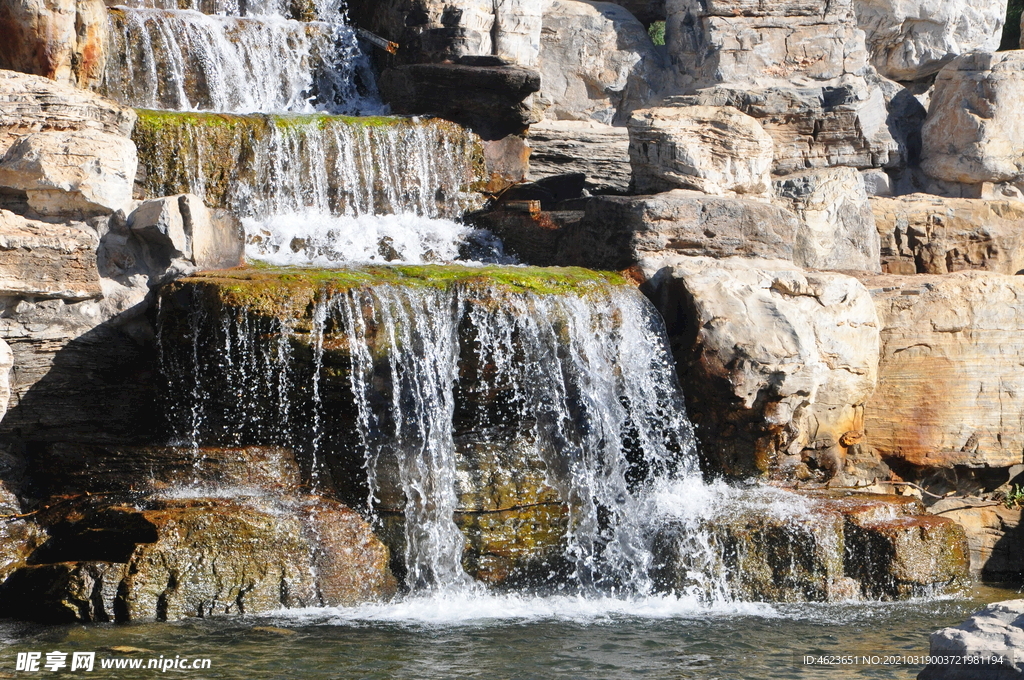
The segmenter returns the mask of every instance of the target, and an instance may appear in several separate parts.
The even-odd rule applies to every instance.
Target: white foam
[[[668,519],[689,519],[706,521],[740,511],[748,511],[763,516],[781,519],[804,517],[811,513],[814,506],[813,501],[797,494],[770,486],[760,485],[746,487],[730,485],[721,480],[707,483],[697,476],[684,479],[673,480],[663,484],[651,495],[656,517]]]

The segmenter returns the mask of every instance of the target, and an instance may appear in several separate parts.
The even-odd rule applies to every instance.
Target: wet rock
[[[714,195],[768,196],[771,189],[770,171],[774,152],[773,140],[755,119],[730,107],[689,106],[646,109],[635,112],[629,122],[630,156],[635,190],[640,193],[654,193],[678,188],[691,189]]]
[[[592,121],[561,121],[545,120],[530,127],[528,140],[531,148],[529,163],[529,179],[535,180],[554,175],[573,172],[583,173],[586,177],[586,188],[592,192],[626,194],[631,182],[631,170],[629,156],[629,135],[626,127],[615,127]]]
[[[793,256],[792,246],[798,231],[798,221],[792,213],[763,202],[737,198],[710,196],[692,191],[676,190],[651,196],[625,197],[606,196],[593,198],[587,203],[584,219],[568,228],[558,247],[560,263],[603,269],[621,270],[652,259],[652,265],[642,264],[653,273],[658,270],[657,259],[677,255],[725,258],[733,256],[772,258],[791,260]]]
[[[103,0],[59,0],[55,2],[40,0],[28,0],[23,2],[5,3],[0,9],[0,30],[6,37],[0,48],[0,68],[43,76],[47,78],[88,88],[100,84],[107,56],[107,12]]]
[[[986,0],[982,2],[968,2],[961,0],[936,4],[925,0],[854,0],[858,25],[865,31],[871,62],[882,75],[897,81],[912,81],[932,75],[955,56],[972,52],[993,52],[999,47],[1002,27],[1006,16],[1006,0]]]
[[[1014,275],[1024,269],[1024,230],[1019,226],[1024,218],[1024,203],[1010,200],[947,198],[924,194],[915,194],[896,198],[877,198],[870,200],[882,245],[881,255],[883,271],[894,274],[943,274],[949,272],[978,269]]]
[[[939,500],[929,507],[929,511],[957,522],[965,531],[970,552],[971,573],[978,577],[995,582],[1010,582],[1019,581],[1024,570],[1024,547],[1018,539],[1021,525],[1021,509],[974,499],[957,497]]]
[[[861,174],[853,168],[840,167],[814,170],[775,178],[774,185],[777,203],[797,214],[802,222],[794,246],[794,261],[802,266],[815,269],[880,271],[880,246],[874,218]]]
[[[0,585],[0,616],[58,624],[77,622],[107,622],[117,619],[123,620],[123,604],[117,600],[117,590],[127,571],[127,565],[106,563],[72,562],[21,567]]]
[[[545,118],[557,120],[594,120],[606,124],[627,119],[631,112],[651,99],[662,83],[661,59],[644,26],[626,10],[611,3],[574,0],[554,0],[545,6],[539,61],[541,87],[534,104]]]
[[[0,210],[0,295],[20,295],[49,298],[59,298],[71,301],[100,297],[102,292],[96,257],[96,252],[99,242],[96,231],[86,224],[78,222],[59,224],[27,219],[6,210]]]
[[[709,467],[734,475],[776,472],[785,456],[800,455],[829,477],[841,472],[847,448],[864,429],[864,406],[875,389],[878,360],[878,321],[873,302],[861,282],[847,275],[805,271],[787,262],[752,259],[666,256],[660,263],[651,257],[645,266],[651,273],[643,288],[665,318],[690,416]]]
[[[64,132],[41,132],[28,135],[12,145],[0,163],[0,187],[26,193],[29,208],[43,216],[76,215],[85,217],[111,213],[128,207],[131,201],[138,161],[135,146],[130,140],[120,136],[91,130]]]
[[[538,266],[557,266],[564,263],[559,254],[560,244],[566,234],[574,230],[585,214],[583,210],[563,211],[542,211],[534,212],[527,210],[498,209],[473,216],[473,223],[480,228],[489,230],[502,240],[506,252],[515,255],[520,262]]]
[[[941,276],[862,276],[877,308],[880,327],[879,384],[865,411],[865,438],[889,462],[925,467],[1007,467],[1021,462],[1022,436],[1018,423],[1024,410],[1024,386],[1020,386],[1021,338],[1024,322],[1020,301],[1024,295],[1024,278],[985,272],[962,272]]]
[[[0,154],[5,153],[13,142],[25,135],[45,131],[95,130],[128,137],[136,119],[135,111],[90,92],[52,81],[47,78],[4,70],[0,71]]]
[[[1024,673],[1024,661],[1020,657],[1020,650],[1024,648],[1024,619],[1024,600],[1011,600],[990,604],[977,612],[961,625],[942,629],[931,634],[929,655],[939,657],[959,657],[958,662],[946,665],[936,664],[927,666],[918,676],[918,680],[992,680],[1019,677]],[[962,657],[990,657],[996,655],[1006,656],[1008,660],[1000,664],[964,663]]]
[[[1024,85],[1024,52],[1008,51],[995,53],[979,52],[958,57],[943,68],[936,79],[927,117],[922,133],[923,140],[922,169],[931,177],[942,181],[968,184],[1018,182],[1024,179],[1024,147],[1019,143],[1024,133],[1019,113]]]

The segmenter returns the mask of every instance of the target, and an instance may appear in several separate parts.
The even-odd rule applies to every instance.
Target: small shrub
[[[656,21],[651,24],[648,29],[648,32],[654,44],[660,46],[665,45],[665,21]],[[1014,2],[1022,3],[1024,0],[1011,0]]]

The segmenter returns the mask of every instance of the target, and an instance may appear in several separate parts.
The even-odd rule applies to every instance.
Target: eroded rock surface
[[[586,177],[587,188],[592,191],[622,194],[627,192],[631,181],[631,171],[629,155],[629,134],[627,128],[602,124],[595,121],[559,121],[545,120],[530,127],[528,140],[531,148],[529,163],[529,179],[534,180],[565,173],[583,173]]]
[[[11,296],[19,295],[48,298],[59,298],[71,301],[101,297],[102,291],[96,256],[99,240],[95,230],[87,224],[79,222],[56,224],[29,219],[0,208],[0,295]]]
[[[107,55],[107,11],[103,0],[25,0],[17,2],[9,2],[0,7],[0,32],[6,37],[0,47],[0,68],[33,74],[85,88],[98,84],[102,77]]]

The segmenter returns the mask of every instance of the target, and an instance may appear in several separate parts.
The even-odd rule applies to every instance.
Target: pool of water
[[[95,671],[67,673],[101,678],[178,677],[238,679],[265,678],[341,679],[356,678],[388,679],[481,678],[485,680],[567,678],[914,678],[921,666],[860,664],[825,668],[803,665],[804,655],[893,656],[927,654],[929,632],[961,621],[985,603],[1019,597],[1016,589],[978,586],[961,596],[898,603],[804,604],[739,604],[708,609],[683,599],[659,597],[632,601],[567,597],[463,596],[410,599],[389,605],[289,611],[276,616],[202,620],[163,624],[42,626],[1,623],[0,677],[29,677],[34,674],[15,671],[17,652],[42,652],[41,664],[50,652],[96,652]],[[159,658],[210,659],[210,669],[150,669],[148,663]],[[102,669],[103,659],[141,660],[140,670]]]

